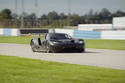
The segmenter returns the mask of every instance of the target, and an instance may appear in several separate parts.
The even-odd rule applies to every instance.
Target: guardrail
[[[110,39],[121,40],[125,40],[125,31],[87,31],[83,30],[71,29],[55,29],[55,32],[58,33],[66,33],[72,36],[73,37],[77,38],[90,39]],[[0,29],[0,35],[7,36],[19,36],[31,33],[32,34],[36,34],[47,33],[50,31],[47,29]]]
[[[20,29],[20,33],[23,34],[30,34],[28,33],[34,34],[47,33],[48,33],[48,29]]]
[[[90,31],[78,30],[74,30],[74,37],[78,38],[82,38],[93,39],[101,39],[101,32],[97,31]]]
[[[31,33],[31,34],[35,34],[48,33],[48,29],[16,29],[6,28],[2,28],[4,29],[0,29],[0,35],[5,36],[16,36],[25,35]]]
[[[18,29],[0,29],[0,35],[7,36],[20,36],[20,30]]]
[[[101,34],[101,39],[116,39],[117,41],[117,39],[121,40],[125,40],[125,31],[102,31]]]
[[[76,38],[90,39],[110,39],[121,40],[125,40],[125,31],[89,31],[74,29],[75,30],[67,29],[56,29],[54,30],[58,33],[66,33]]]

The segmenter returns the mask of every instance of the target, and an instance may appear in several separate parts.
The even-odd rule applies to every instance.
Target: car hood
[[[85,41],[81,39],[59,39],[57,40],[51,40],[53,41],[66,44],[71,43],[69,44],[74,43],[79,43],[79,41]]]
[[[59,41],[57,42],[68,43],[75,43],[75,40],[73,39],[61,39],[56,41]]]

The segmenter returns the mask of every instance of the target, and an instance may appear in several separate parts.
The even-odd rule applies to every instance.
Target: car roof
[[[47,33],[50,35],[57,35],[64,34],[66,33]]]

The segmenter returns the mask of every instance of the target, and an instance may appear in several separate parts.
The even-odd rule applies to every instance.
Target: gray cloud
[[[71,2],[71,12],[73,13],[77,13],[81,15],[89,12],[90,9],[93,9],[95,11],[99,11],[103,8],[106,8],[110,10],[112,12],[116,12],[114,11],[120,10],[125,11],[125,0],[70,0]],[[39,15],[45,13],[47,13],[51,11],[55,11],[54,10],[60,13],[60,12],[64,12],[67,13],[68,11],[67,0],[37,0],[39,1],[38,5],[39,3],[39,9],[38,7]],[[0,10],[4,9],[5,8],[10,8],[14,13],[14,1],[16,0],[0,0]],[[24,0],[25,2],[25,12],[32,13],[30,12],[35,12],[35,0]],[[22,9],[21,8],[21,0],[18,0],[18,5],[17,10],[18,8],[18,13],[21,13]]]

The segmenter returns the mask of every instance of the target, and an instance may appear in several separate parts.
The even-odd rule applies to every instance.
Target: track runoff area
[[[36,52],[32,52],[30,45],[20,44],[14,44],[0,43],[0,54],[10,56],[15,56],[28,58],[37,59],[45,60],[50,61],[60,62],[74,64],[86,65],[95,66],[103,67],[107,68],[120,69],[125,70],[125,51],[121,50],[115,50],[99,49],[86,49],[86,52],[84,53],[48,53]]]

